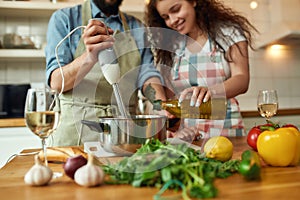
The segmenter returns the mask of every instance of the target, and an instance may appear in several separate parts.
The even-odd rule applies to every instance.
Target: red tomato
[[[281,126],[284,127],[291,127],[295,128],[299,131],[298,127],[292,124],[285,124]]]
[[[258,137],[261,133],[262,132],[260,128],[258,127],[253,127],[248,133],[247,138],[247,142],[250,147],[256,151],[257,151],[257,143],[256,145]]]

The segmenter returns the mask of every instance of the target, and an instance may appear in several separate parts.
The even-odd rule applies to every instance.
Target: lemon
[[[207,158],[211,158],[217,160],[225,162],[231,159],[233,152],[233,145],[231,141],[226,137],[222,136],[216,136],[209,138],[209,140],[205,143],[204,147],[204,151]]]

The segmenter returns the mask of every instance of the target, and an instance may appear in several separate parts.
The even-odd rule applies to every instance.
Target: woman
[[[197,133],[208,133],[211,135],[240,136],[245,135],[243,122],[240,113],[238,102],[235,97],[246,92],[249,85],[249,72],[248,45],[253,49],[252,42],[253,32],[257,31],[253,25],[244,17],[216,0],[150,0],[146,10],[145,21],[149,27],[158,27],[176,31],[178,35],[174,34],[163,34],[164,30],[160,31],[150,28],[156,61],[161,66],[171,66],[170,70],[162,70],[162,74],[169,79],[164,82],[170,82],[172,86],[167,88],[172,89],[175,95],[181,101],[191,95],[190,105],[198,107],[201,103],[206,101],[214,95],[222,95],[227,98],[227,111],[225,120],[199,120],[185,119],[184,122],[185,127],[197,127]],[[179,35],[186,37],[178,42]],[[175,98],[168,95],[167,98]]]

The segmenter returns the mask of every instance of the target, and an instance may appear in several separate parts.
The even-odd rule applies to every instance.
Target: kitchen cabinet
[[[77,0],[66,2],[61,2],[53,3],[49,1],[45,1],[39,0],[41,1],[1,1],[0,8],[0,17],[6,17],[9,24],[9,17],[20,17],[24,16],[32,18],[32,19],[37,17],[49,19],[52,13],[56,10],[65,7],[69,7],[80,3],[84,0]],[[44,49],[0,49],[0,61],[44,61],[45,59]]]
[[[41,49],[0,49],[0,61],[42,61],[45,59],[45,55],[43,50]]]

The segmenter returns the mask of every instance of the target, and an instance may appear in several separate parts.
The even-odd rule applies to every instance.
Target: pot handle
[[[104,127],[103,123],[96,122],[92,121],[85,120],[81,120],[81,123],[88,126],[92,131],[101,132],[103,132]]]

